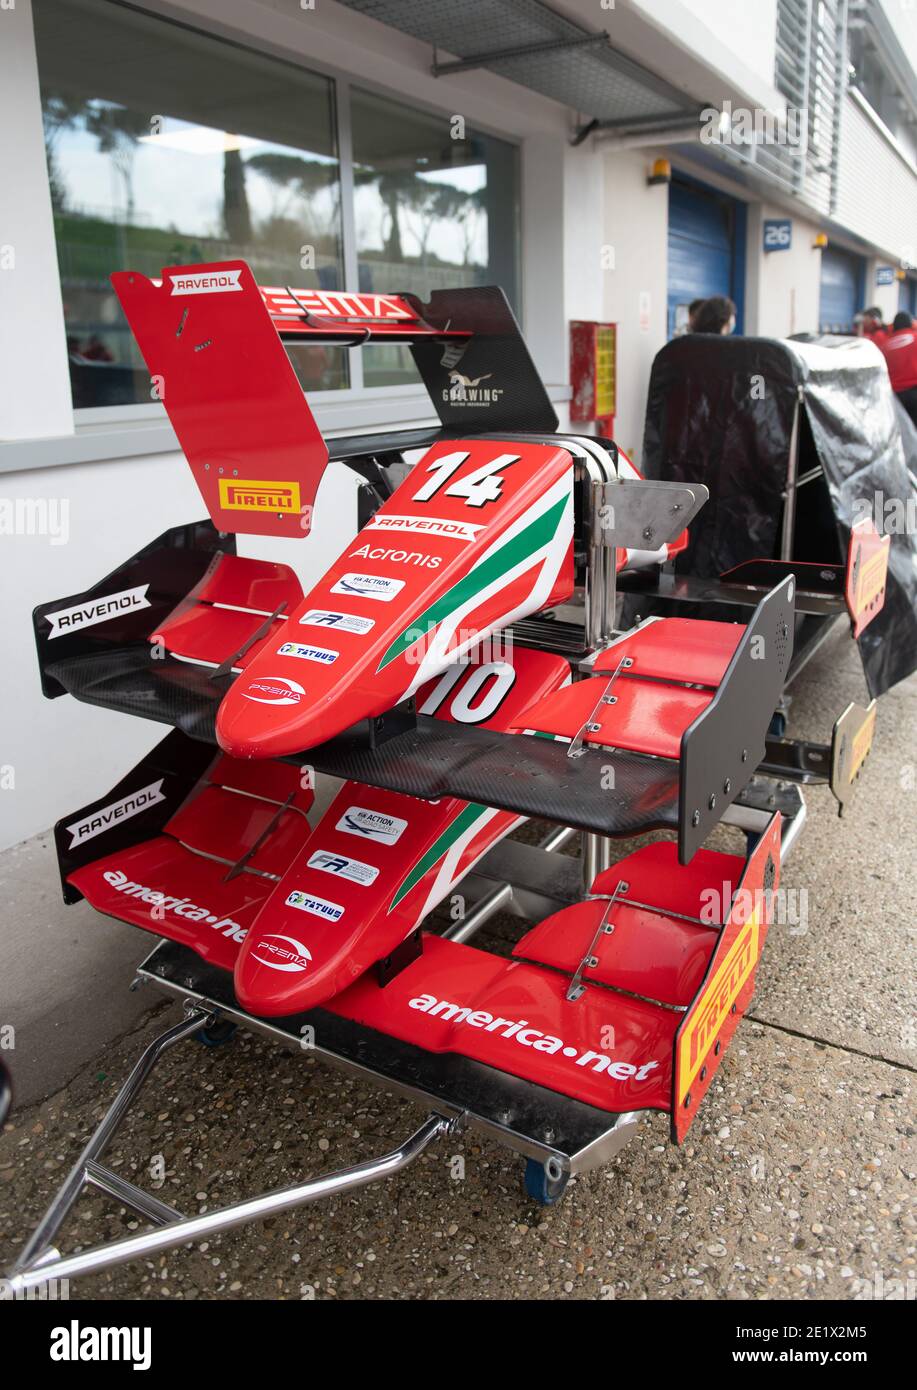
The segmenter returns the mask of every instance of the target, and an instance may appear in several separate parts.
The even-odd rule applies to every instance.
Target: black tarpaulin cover
[[[678,559],[678,572],[714,577],[748,559],[779,558],[785,489],[796,405],[800,401],[798,478],[820,463],[825,475],[799,488],[792,558],[836,563],[846,556],[851,523],[870,514],[881,533],[892,535],[885,606],[858,641],[870,694],[878,696],[917,668],[917,538],[912,527],[915,492],[909,473],[917,477],[913,432],[903,431],[883,356],[867,339],[831,337],[783,340],[691,334],[671,341],[654,359],[649,390],[642,464],[647,477],[707,484],[712,497],[692,526],[690,546]]]

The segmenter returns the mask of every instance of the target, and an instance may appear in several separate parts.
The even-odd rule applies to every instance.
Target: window
[[[260,283],[342,288],[341,201],[332,83],[327,79],[101,0],[35,0],[34,13],[47,158],[75,408],[151,401],[149,377],[107,278],[116,269],[132,269],[156,277],[163,266],[244,257]],[[346,351],[312,347],[290,355],[307,390],[348,386]]]
[[[426,299],[435,288],[499,283],[517,308],[516,266],[518,197],[515,147],[499,139],[468,131],[461,118],[429,114],[356,88],[351,95],[356,237],[360,290],[382,292],[411,291]],[[364,354],[364,384],[376,386],[417,379],[408,349],[390,345],[374,347]]]
[[[341,147],[335,80],[106,0],[33,0],[45,139],[75,409],[152,402],[150,380],[108,280],[113,270],[132,269],[156,277],[163,266],[243,257],[261,284],[384,291],[407,290],[424,297],[439,286],[500,284],[518,308],[518,150],[508,142],[464,128],[458,118],[427,113],[355,87],[349,93],[353,146]],[[290,352],[301,383],[310,392],[417,382],[409,350],[390,344],[367,349],[351,379],[348,350],[310,345]],[[345,271],[344,240],[354,249]]]

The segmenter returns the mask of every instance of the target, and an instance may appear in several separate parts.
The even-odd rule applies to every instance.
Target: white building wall
[[[737,3],[725,3],[721,0],[681,0],[681,4],[706,26],[725,47],[757,74],[761,80],[772,84],[774,79],[776,44],[777,0],[741,0]]]
[[[45,159],[42,116],[29,3],[0,6],[0,48],[7,58],[0,57],[0,239],[0,440],[72,433],[73,428],[62,302]],[[29,324],[48,326],[51,335],[40,351],[41,371],[36,371],[37,352],[23,352],[24,331]]]
[[[842,111],[837,205],[833,220],[895,259],[906,257],[917,263],[917,168],[891,136],[858,93],[852,90],[846,94]]]
[[[817,224],[788,213],[786,209],[760,201],[749,205],[746,274],[745,332],[750,336],[783,337],[799,332],[818,331],[821,251],[812,245],[820,229]],[[789,215],[792,223],[791,248],[785,251],[763,252],[763,222],[769,219],[786,219]]]
[[[640,465],[647,388],[653,358],[666,340],[668,185],[648,186],[647,179],[658,150],[607,152],[604,157],[604,216],[605,238],[614,251],[614,268],[604,272],[603,318],[617,323],[617,411],[615,433],[618,444]]]

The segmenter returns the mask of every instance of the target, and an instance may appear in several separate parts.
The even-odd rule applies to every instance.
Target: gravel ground
[[[741,1027],[683,1148],[670,1146],[664,1117],[653,1115],[611,1165],[572,1181],[563,1202],[548,1210],[532,1203],[521,1190],[521,1161],[507,1150],[469,1135],[438,1143],[396,1179],[281,1218],[73,1283],[71,1299],[215,1298],[812,1299],[880,1296],[892,1278],[917,1282],[913,1225],[913,1074],[917,1041],[917,1004],[912,993],[911,908],[917,889],[914,849],[917,680],[883,700],[875,750],[848,818],[839,822],[827,791],[810,793],[810,821],[786,869],[784,883],[808,894],[805,922],[772,928],[750,1017]],[[190,1214],[384,1152],[422,1121],[425,1111],[315,1061],[241,1034],[229,1048],[210,1049],[187,1043],[167,1054],[106,1158],[113,1167]],[[0,1138],[0,1268],[34,1224],[145,1041],[179,1015],[165,1003],[44,1103],[15,1113]],[[802,678],[792,710],[791,731],[822,737],[826,718],[864,691],[852,648],[843,637],[827,646]],[[131,1216],[104,1197],[88,1196],[69,1220],[62,1242],[68,1249],[139,1228]],[[500,950],[521,925],[506,917],[491,923],[485,944]]]

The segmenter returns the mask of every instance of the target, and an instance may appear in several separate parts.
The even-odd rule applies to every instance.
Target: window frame
[[[356,241],[354,163],[350,97],[355,87],[403,106],[409,104],[420,112],[447,119],[447,108],[421,99],[406,103],[403,94],[369,78],[360,77],[320,60],[301,61],[299,57],[252,33],[241,37],[216,18],[206,30],[189,18],[179,16],[167,5],[129,3],[125,0],[103,0],[114,7],[138,11],[171,26],[194,32],[203,38],[259,54],[300,71],[326,78],[331,84],[341,190],[341,239],[344,292],[359,292],[358,254]],[[339,412],[333,407],[375,402],[391,404],[396,421],[434,414],[424,387],[391,385],[372,387],[364,385],[362,348],[347,348],[349,387],[309,392],[309,404],[332,419]],[[71,406],[75,431],[123,426],[129,429],[134,422],[140,427],[161,426],[172,432],[164,406],[155,401],[103,407],[77,407]],[[472,129],[512,147],[516,152],[515,170],[517,215],[513,250],[516,260],[519,305],[518,318],[523,322],[523,254],[524,242],[522,181],[523,139],[497,130],[485,123],[475,122]],[[349,428],[343,422],[330,428]]]

